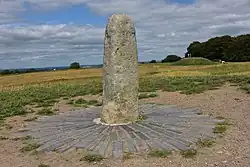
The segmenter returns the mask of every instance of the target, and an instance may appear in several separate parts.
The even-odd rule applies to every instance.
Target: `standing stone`
[[[133,122],[137,120],[139,114],[138,107],[138,61],[137,52],[136,35],[135,28],[129,16],[122,14],[114,14],[109,18],[108,23],[106,27],[104,43],[104,52],[103,83],[103,103],[101,117],[102,122],[109,124],[116,124]]]

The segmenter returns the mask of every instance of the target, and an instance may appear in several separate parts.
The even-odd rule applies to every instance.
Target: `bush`
[[[211,65],[216,64],[210,60],[203,58],[185,58],[183,59],[182,59],[178,61],[171,64],[172,65],[182,66],[195,65]]]
[[[175,62],[181,60],[181,57],[180,57],[176,55],[169,55],[164,59],[163,58],[162,63],[171,62]]]
[[[95,162],[99,162],[103,160],[104,158],[100,155],[90,154],[88,155],[87,155],[80,159],[80,161]]]
[[[79,69],[80,68],[80,64],[78,62],[74,62],[70,64],[70,69]]]
[[[156,60],[152,60],[148,63],[157,63]]]

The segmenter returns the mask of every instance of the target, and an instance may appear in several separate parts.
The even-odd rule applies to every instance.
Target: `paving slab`
[[[31,136],[37,143],[41,145],[37,150],[40,151],[54,151],[63,152],[73,148],[83,149],[92,153],[94,152],[106,158],[121,159],[124,155],[125,152],[138,153],[155,149],[174,151],[186,150],[192,148],[199,139],[203,138],[214,138],[216,137],[213,130],[218,122],[222,122],[225,120],[218,120],[206,115],[201,115],[199,110],[194,108],[186,109],[182,109],[172,105],[141,104],[138,109],[145,119],[134,123],[114,126],[96,123],[94,120],[100,117],[101,111],[101,107],[92,107],[51,116],[45,116],[28,124],[25,130],[18,132],[18,135],[27,136]]]

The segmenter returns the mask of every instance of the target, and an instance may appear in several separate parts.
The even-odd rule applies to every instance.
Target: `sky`
[[[124,13],[129,15],[134,23],[136,28],[136,33],[139,61],[160,60],[171,54],[176,54],[183,57],[189,44],[194,41],[205,41],[212,37],[226,35],[234,36],[249,33],[250,29],[250,0],[0,0],[0,69],[17,68],[49,67],[52,66],[67,66],[71,63],[76,61],[83,65],[96,64],[103,64],[103,59],[104,37],[105,27],[110,16],[115,13]]]

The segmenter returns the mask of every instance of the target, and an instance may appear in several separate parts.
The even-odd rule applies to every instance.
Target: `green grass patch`
[[[215,89],[221,86],[226,82],[226,78],[212,77],[156,77],[149,77],[141,79],[140,86],[140,92],[154,92],[157,90],[170,91],[172,92],[179,91],[184,94],[202,93],[202,91]]]
[[[124,152],[123,159],[128,159],[132,158],[133,153],[129,152]]]
[[[216,75],[225,75],[239,73],[245,72],[249,72],[250,70],[250,64],[248,63],[230,63],[228,64],[221,64],[214,66],[210,66],[206,68],[202,69],[202,72],[211,73],[209,74]]]
[[[161,72],[159,72],[153,71],[155,72],[150,72],[146,74],[148,75],[152,75],[160,73]]]
[[[59,101],[60,100],[51,99],[50,100],[46,100],[42,101],[44,100],[39,101],[35,101],[35,103],[38,103],[34,106],[39,107],[49,107],[54,106],[55,103]]]
[[[222,116],[218,116],[214,118],[221,120],[222,120],[226,119]]]
[[[43,164],[39,164],[38,167],[51,167],[49,165]]]
[[[70,104],[71,104],[77,107],[81,107],[96,106],[100,106],[102,105],[99,101],[95,100],[85,100],[84,98],[80,98],[75,100],[71,100],[67,103]]]
[[[212,61],[205,58],[185,58],[183,59],[182,59],[178,61],[171,63],[170,65],[180,66],[184,66],[199,65],[213,65],[217,63],[213,62]]]
[[[26,122],[30,122],[35,120],[39,118],[37,117],[31,117],[24,120]]]
[[[243,85],[242,84],[241,89],[245,90],[249,95],[250,93],[250,84],[245,84],[247,85]]]
[[[137,122],[138,122],[142,121],[146,119],[146,116],[141,114],[140,113],[136,121]]]
[[[48,108],[43,108],[36,113],[36,114],[41,115],[43,115],[50,116],[55,114],[53,110],[52,109],[47,107]]]
[[[184,77],[145,77],[140,79],[139,86],[140,84],[139,91],[142,92],[154,92],[158,90],[169,91],[173,92],[178,91],[180,91],[180,93],[187,94],[201,93],[207,90],[212,90],[217,89],[227,82],[236,83],[237,85],[241,85],[242,90],[250,81],[250,77],[248,76],[194,76],[190,77],[186,76]],[[245,90],[249,90],[246,87]]]
[[[215,139],[199,139],[197,143],[197,146],[200,147],[212,147],[215,143]]]
[[[226,132],[230,125],[233,125],[227,120],[226,120],[223,122],[217,123],[213,131],[214,133],[219,134],[224,134]]]
[[[60,83],[48,84],[39,85],[27,86],[22,89],[18,90],[6,91],[1,91],[0,94],[0,119],[16,115],[23,115],[27,113],[25,106],[27,105],[36,104],[41,104],[42,102],[46,103],[54,101],[55,99],[59,99],[61,97],[66,97],[64,96],[70,97],[81,96],[89,94],[97,94],[101,92],[102,88],[100,80],[96,81],[96,79],[94,80],[86,81],[86,83],[85,84],[73,83],[68,83],[64,82]]]
[[[16,90],[0,91],[0,120],[3,120],[4,118],[16,115],[23,115],[28,113],[26,105],[37,104],[51,104],[55,102],[62,97],[72,97],[88,95],[92,94],[94,95],[102,93],[102,84],[101,79],[97,79],[86,82],[85,84],[79,84],[78,82],[68,83],[66,82],[49,84],[45,84],[37,86],[29,86],[22,88],[24,89]],[[158,90],[169,91],[173,92],[178,91],[185,94],[202,93],[203,91],[215,89],[221,86],[226,82],[238,84],[240,88],[246,90],[246,92],[250,93],[250,76],[198,76],[188,77],[190,76],[182,77],[157,77],[149,76],[140,78],[139,85],[139,91],[142,93],[150,92],[154,92]],[[97,102],[89,102],[88,100],[87,104],[94,104]]]
[[[80,159],[80,161],[95,162],[99,162],[103,160],[104,159],[101,155],[93,154],[89,154],[85,156]]]
[[[20,140],[24,141],[24,143],[28,144],[25,142],[33,139],[31,136],[25,136],[23,137],[17,137],[11,138],[12,141],[16,141]]]
[[[227,129],[227,127],[226,126],[222,126],[216,125],[216,126],[213,132],[216,133],[225,133]]]
[[[23,153],[27,152],[34,151],[38,148],[40,147],[40,145],[36,143],[30,143],[26,145],[19,150]]]
[[[140,93],[138,98],[141,99],[150,98],[157,97],[157,94],[155,93]]]
[[[197,154],[197,150],[193,149],[187,149],[189,150],[184,150],[180,152],[182,156],[182,157],[187,158],[194,158]]]
[[[171,151],[163,150],[153,150],[151,151],[150,151],[148,155],[154,157],[166,158],[167,157],[173,153]]]

